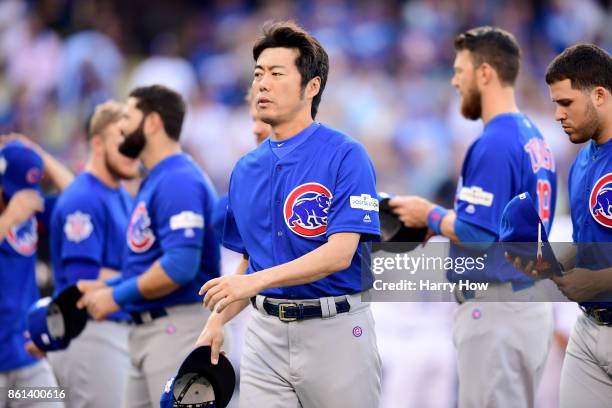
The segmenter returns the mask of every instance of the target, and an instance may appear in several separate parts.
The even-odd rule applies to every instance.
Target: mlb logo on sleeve
[[[77,211],[68,215],[64,227],[64,232],[68,240],[73,242],[78,243],[88,238],[94,230],[90,215]]]

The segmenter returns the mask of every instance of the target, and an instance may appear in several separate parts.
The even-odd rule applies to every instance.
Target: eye
[[[564,101],[559,101],[558,104],[563,107],[569,107],[572,103],[572,101],[562,100]]]
[[[282,74],[278,72],[273,72],[272,75],[276,77],[281,76]]]
[[[261,78],[262,74],[263,76],[262,72],[259,71],[254,73],[254,78],[257,79]]]

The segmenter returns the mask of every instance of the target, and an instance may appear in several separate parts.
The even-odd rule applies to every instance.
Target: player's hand
[[[217,278],[210,280],[203,285],[199,292],[200,296],[205,294],[204,301],[204,305],[212,311],[216,311],[218,313],[222,313],[223,309],[233,302],[244,299],[248,299],[256,295],[263,289],[259,286],[257,274],[252,274],[248,275],[234,275]]]
[[[553,272],[551,268],[547,263],[543,262],[539,263],[532,260],[524,260],[519,256],[514,257],[507,252],[504,253],[504,254],[507,261],[517,270],[525,274],[529,277],[533,279],[541,279],[550,278],[553,276]]]
[[[26,136],[22,134],[13,132],[13,133],[6,134],[0,135],[0,145],[3,145],[11,141],[19,141],[28,147],[35,151],[40,155],[44,150],[36,143]]]
[[[219,314],[212,313],[196,342],[196,347],[203,346],[211,346],[211,362],[214,366],[218,363],[219,355],[224,342],[224,338],[223,321]]]
[[[427,226],[427,217],[430,211],[434,208],[434,204],[433,204],[427,200],[417,196],[398,196],[393,198],[389,201],[389,205],[393,211],[407,228],[422,228]]]
[[[77,283],[77,287],[82,294],[85,294],[89,292],[105,288],[109,287],[108,286],[103,280],[97,280],[79,280]]]
[[[86,308],[89,314],[96,320],[103,320],[109,315],[119,310],[120,308],[115,302],[112,295],[112,287],[103,287],[105,288],[90,291],[84,294],[77,303],[77,307],[80,309]]]
[[[554,276],[551,278],[557,285],[560,291],[569,299],[577,302],[581,302],[591,300],[601,293],[603,289],[599,283],[601,275],[596,271],[583,268],[574,268],[560,277]]]
[[[43,350],[39,349],[33,341],[29,340],[24,345],[24,349],[25,349],[27,353],[36,358],[41,359],[47,356],[46,355],[46,354]],[[24,336],[28,339],[30,339],[30,335],[28,331],[24,331]]]
[[[42,198],[37,190],[29,189],[23,189],[14,194],[11,198],[2,216],[7,216],[8,221],[11,226],[18,225],[24,222],[34,215],[35,213],[44,211],[44,203]]]

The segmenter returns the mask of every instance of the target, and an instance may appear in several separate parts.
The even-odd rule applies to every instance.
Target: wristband
[[[122,281],[122,276],[120,275],[116,276],[115,276],[106,280],[105,281],[106,285],[107,285],[110,287],[114,287],[121,283]]]
[[[132,278],[122,282],[116,286],[113,287],[112,293],[113,299],[117,305],[122,306],[129,303],[133,303],[140,300],[143,300],[144,298],[140,292],[137,283],[137,278]]]
[[[434,231],[437,235],[441,235],[441,230],[440,230],[442,221],[447,212],[449,211],[440,206],[436,206],[427,214],[427,223],[428,227]]]

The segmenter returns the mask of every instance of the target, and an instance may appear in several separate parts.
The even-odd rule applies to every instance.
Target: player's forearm
[[[235,302],[234,302],[227,307],[220,313],[213,313],[212,318],[218,318],[221,324],[225,324],[231,320],[249,305],[251,299],[245,299]],[[241,261],[238,265],[235,274],[238,275],[245,275],[248,268],[248,256],[245,255]]]
[[[48,153],[41,149],[39,149],[39,153],[43,160],[45,173],[48,175],[54,185],[62,192],[67,186],[71,184],[75,177],[73,173],[69,169],[56,159]]]
[[[562,266],[565,271],[568,271],[576,267],[576,263],[577,249],[576,244],[569,244],[568,246],[561,248],[560,253],[556,253],[557,259]],[[554,251],[554,244],[553,249]]]
[[[138,289],[145,299],[156,299],[168,295],[180,287],[180,285],[176,284],[163,269],[158,260],[149,269],[138,278]]]
[[[120,276],[120,272],[116,270],[109,268],[108,268],[102,267],[104,268],[100,268],[100,271],[97,279],[105,281],[109,279],[116,278],[114,277]]]
[[[13,224],[9,217],[5,214],[7,213],[3,213],[1,214],[0,215],[0,243],[2,242],[10,230]]]
[[[456,234],[454,225],[455,227],[456,214],[453,210],[449,210],[443,218],[441,223],[440,228],[442,235],[448,238],[451,242],[455,243],[459,243],[460,241]]]
[[[270,268],[255,274],[260,284],[261,290],[269,288],[273,288],[305,284],[313,282],[323,278],[331,274],[345,269],[349,267],[358,245],[360,234],[356,233],[340,233],[332,235],[329,239],[328,242],[314,250],[290,262]]]

